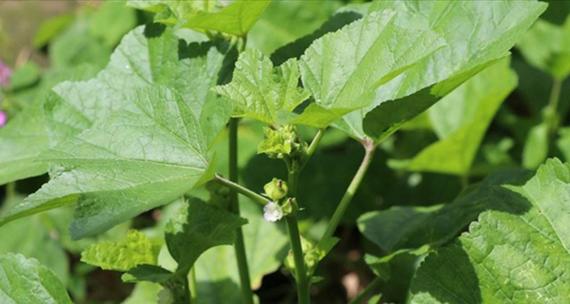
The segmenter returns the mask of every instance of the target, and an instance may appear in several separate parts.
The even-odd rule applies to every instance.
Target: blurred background
[[[509,64],[518,79],[516,87],[501,93],[506,96],[494,102],[498,110],[483,120],[478,113],[492,107],[474,92],[486,92],[489,81],[475,80],[460,88],[382,144],[338,233],[342,240],[318,271],[325,280],[314,286],[315,303],[343,303],[365,286],[373,276],[363,259],[364,252],[385,254],[385,250],[360,235],[356,219],[368,212],[388,209],[394,206],[431,206],[451,201],[468,185],[479,181],[490,173],[509,168],[534,169],[548,157],[556,156],[565,161],[570,160],[570,130],[568,118],[570,87],[567,77],[570,72],[570,1],[552,1],[546,13],[514,50]],[[123,1],[33,1],[0,0],[0,126],[16,120],[20,112],[39,103],[54,85],[65,80],[88,79],[104,68],[123,35],[135,27],[151,21],[152,15],[127,7]],[[72,241],[67,230],[73,209],[60,209],[20,220],[0,228],[0,252],[18,252],[37,259],[55,272],[66,285],[76,303],[153,303],[157,290],[155,286],[122,283],[119,272],[104,271],[80,262],[80,251],[96,241],[122,239],[130,227],[143,230],[149,235],[159,238],[164,224],[176,209],[175,203],[164,208],[145,213],[130,222],[116,227],[96,239]],[[319,151],[304,172],[300,185],[301,201],[307,203],[301,224],[306,235],[317,237],[322,233],[326,219],[330,216],[359,164],[363,153],[359,144],[337,129],[327,131]],[[275,0],[249,34],[249,47],[255,47],[270,55],[283,46],[317,30],[341,7],[351,1],[313,1]],[[263,137],[262,125],[245,120],[240,129],[239,158],[241,168],[240,179],[246,186],[258,190],[278,172],[283,179],[286,171],[281,162],[256,154],[256,147]],[[290,303],[295,294],[291,277],[279,265],[287,254],[285,233],[276,228],[269,242],[280,243],[280,248],[272,249],[270,263],[258,275],[263,278],[262,288],[256,291],[262,303]],[[468,163],[459,169],[445,171],[443,163],[419,164],[412,168],[407,165],[429,147],[447,139],[457,129],[482,140],[472,149],[444,149],[449,156],[469,159]],[[397,274],[383,281],[383,301],[402,302],[416,261],[403,259],[391,265]],[[8,184],[0,190],[0,211],[36,190],[49,178],[45,175]],[[217,153],[222,173],[226,157],[226,139],[223,133],[218,140]],[[301,133],[308,141],[316,130],[300,128]],[[39,126],[27,124],[19,127],[33,134]],[[219,286],[230,294],[237,286],[231,283]],[[2,154],[2,136],[10,136],[0,129],[0,158]],[[219,267],[236,267],[230,262]],[[494,74],[498,82],[506,80]],[[262,223],[254,229],[265,229]],[[204,272],[213,270],[204,265]],[[205,195],[199,191],[195,195]]]

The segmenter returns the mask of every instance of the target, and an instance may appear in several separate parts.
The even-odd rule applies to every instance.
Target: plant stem
[[[236,238],[234,246],[238,268],[242,295],[243,304],[253,304],[253,293],[251,289],[250,278],[246,254],[245,245],[242,228],[240,227],[236,229]],[[238,124],[239,120],[236,118],[231,118],[229,124],[229,180],[236,183],[238,179],[238,167],[237,163],[238,145]],[[238,215],[240,214],[239,208],[238,193],[235,188],[230,188],[230,207],[231,211]]]
[[[231,181],[217,174],[215,176],[215,180],[219,183],[241,194],[262,205],[264,205],[270,202],[270,200],[255,192],[241,185]]]
[[[378,277],[377,277],[369,283],[366,287],[366,288],[361,291],[350,303],[351,304],[358,304],[362,303],[373,294],[375,290],[379,288],[382,282],[382,280]]]
[[[557,110],[560,98],[561,88],[563,80],[554,78],[552,86],[549,99],[549,103],[546,110],[546,117],[545,117],[548,127],[548,133],[551,134],[555,132],[558,126]]]
[[[310,292],[309,294],[310,285],[308,280],[301,240],[298,226],[298,222],[295,213],[287,215],[286,219],[289,237],[295,265],[295,272],[297,288],[297,295],[298,297],[297,302],[300,304],[310,304]],[[299,173],[300,172],[288,169],[288,181],[289,195],[296,198]]]
[[[306,160],[310,159],[311,157],[315,152],[324,134],[325,129],[319,129],[312,141],[307,150]]]
[[[195,267],[192,267],[190,271],[190,303],[197,303],[198,295],[198,291],[197,284]]]
[[[376,146],[371,140],[366,139],[362,143],[365,150],[365,154],[359,168],[358,169],[347,189],[336,209],[331,219],[328,224],[325,232],[322,238],[321,237],[321,242],[333,236],[334,233],[346,211],[347,208],[360,185],[363,178],[373,158]]]

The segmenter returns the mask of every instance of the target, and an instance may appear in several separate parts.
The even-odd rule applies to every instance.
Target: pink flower
[[[0,112],[0,127],[2,127],[6,124],[7,120],[7,116],[5,112],[1,111]]]
[[[7,86],[9,83],[12,72],[12,70],[6,65],[1,61],[0,62],[0,86]]]

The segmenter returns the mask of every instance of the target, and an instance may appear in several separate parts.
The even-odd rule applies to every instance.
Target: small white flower
[[[279,220],[283,217],[283,212],[280,206],[275,202],[270,202],[264,206],[264,219],[269,222],[275,222]]]

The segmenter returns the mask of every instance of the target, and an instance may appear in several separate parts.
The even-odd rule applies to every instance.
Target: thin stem
[[[254,201],[262,205],[264,205],[270,202],[270,200],[255,192],[246,187],[239,184],[231,181],[217,174],[215,176],[215,180],[219,183],[235,191],[244,196],[249,198]]]
[[[548,126],[549,134],[551,134],[555,132],[557,128],[558,121],[557,120],[557,110],[560,98],[561,88],[563,80],[554,78],[552,86],[549,99],[549,103],[546,109],[546,117],[545,117]]]
[[[379,288],[382,282],[382,280],[378,277],[377,277],[367,285],[366,288],[361,291],[350,303],[351,304],[358,304],[362,303],[371,296],[372,296],[375,291]]]
[[[236,238],[234,246],[238,268],[242,295],[243,304],[253,304],[253,293],[251,289],[250,278],[246,254],[245,245],[242,228],[240,227],[236,229]],[[237,184],[238,176],[238,166],[237,162],[238,150],[238,123],[240,121],[236,118],[231,118],[229,124],[229,180]],[[231,211],[238,215],[240,214],[239,208],[238,193],[235,188],[230,188],[230,207]]]
[[[354,195],[359,187],[364,176],[373,158],[376,146],[371,140],[364,140],[363,145],[365,149],[365,154],[359,168],[358,169],[347,189],[336,209],[331,219],[328,224],[325,232],[322,238],[321,237],[321,242],[333,236],[334,233],[346,211]]]
[[[311,158],[311,157],[315,152],[324,134],[325,129],[319,129],[308,148],[306,158],[307,160]]]
[[[198,292],[196,274],[195,267],[192,267],[190,271],[190,299],[191,297],[190,303],[197,303],[198,296]]]
[[[308,279],[300,235],[298,227],[298,221],[294,212],[286,217],[289,237],[295,265],[295,275],[296,277],[298,304],[310,304],[310,292],[309,294],[310,285]],[[299,175],[299,171],[288,170],[288,181],[289,195],[292,197],[296,197],[297,193],[297,188]]]

